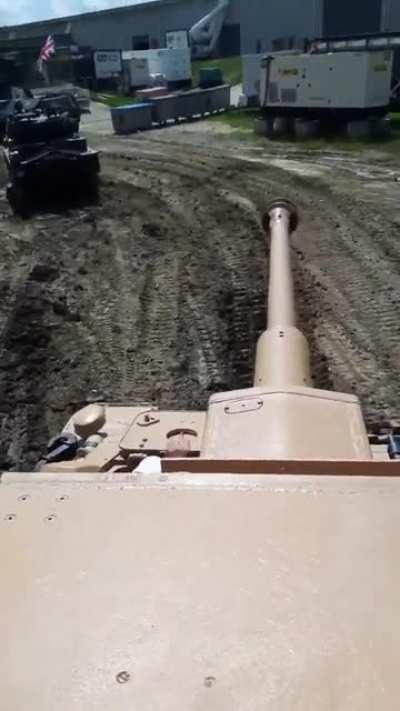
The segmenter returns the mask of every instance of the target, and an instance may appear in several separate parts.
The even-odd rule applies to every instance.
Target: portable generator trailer
[[[353,51],[318,53],[311,51],[307,53],[294,51],[272,53],[262,58],[260,70],[260,105],[262,112],[262,122],[261,129],[268,133],[276,134],[294,131],[297,137],[307,138],[316,135],[322,126],[339,130],[344,127],[350,136],[355,138],[386,133],[388,123],[386,119],[390,103],[393,60],[393,52],[387,49],[383,51]]]
[[[388,49],[392,51],[394,56],[391,89],[391,100],[390,104],[392,109],[397,110],[400,104],[400,34],[397,32],[381,32],[377,33],[333,36],[317,38],[306,43],[305,51],[311,51],[315,53],[340,52],[367,50],[371,52],[381,51]]]

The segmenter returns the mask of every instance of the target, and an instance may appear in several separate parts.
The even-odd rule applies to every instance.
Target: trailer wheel
[[[361,119],[359,120],[349,121],[347,125],[347,134],[349,138],[357,140],[365,138],[371,138],[372,133],[370,121],[367,119]]]
[[[381,139],[388,138],[391,133],[391,124],[389,116],[384,117],[374,117],[370,119],[370,124],[371,134],[372,138]]]
[[[278,138],[287,136],[291,131],[291,121],[289,117],[281,116],[276,116],[273,121],[273,135]]]
[[[296,139],[301,140],[307,140],[317,138],[320,134],[320,120],[295,119],[294,126],[295,135]]]
[[[93,174],[89,175],[85,181],[85,185],[84,189],[86,194],[90,200],[97,202],[99,195],[99,176],[97,172]]]
[[[273,134],[273,119],[269,118],[256,118],[254,128],[256,135],[262,136],[264,137],[271,138]]]

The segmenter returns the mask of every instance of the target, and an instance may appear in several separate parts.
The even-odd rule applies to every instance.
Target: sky
[[[145,0],[0,0],[0,26],[56,17],[77,13],[135,4]]]

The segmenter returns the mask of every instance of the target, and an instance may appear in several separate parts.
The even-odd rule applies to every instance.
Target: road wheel
[[[23,186],[19,185],[9,185],[7,189],[7,198],[14,214],[26,218],[29,216],[30,212],[29,207],[29,203],[26,191]]]
[[[99,177],[98,173],[92,173],[94,174],[89,174],[86,178],[83,186],[83,190],[90,200],[97,202],[99,195]]]

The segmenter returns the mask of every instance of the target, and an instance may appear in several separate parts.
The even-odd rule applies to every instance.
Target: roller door
[[[381,0],[324,0],[324,36],[350,35],[372,33],[380,32],[381,18]]]

